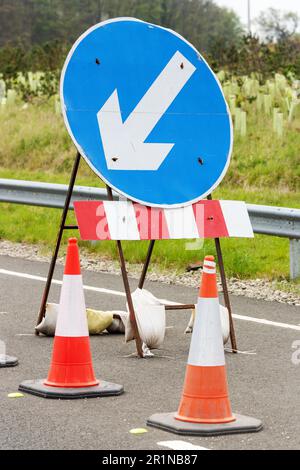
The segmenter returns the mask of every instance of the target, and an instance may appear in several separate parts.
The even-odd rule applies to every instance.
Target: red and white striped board
[[[216,238],[227,237],[253,237],[253,231],[245,202],[232,201],[203,200],[192,205],[184,207],[172,209],[155,208],[141,205],[138,203],[127,201],[80,201],[74,202],[75,212],[82,240],[147,240],[170,239]]]

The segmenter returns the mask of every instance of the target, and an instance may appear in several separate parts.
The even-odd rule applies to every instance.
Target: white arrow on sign
[[[173,143],[143,143],[190,78],[196,69],[181,53],[177,51],[147,91],[135,108],[123,123],[122,119],[117,89],[114,91],[97,114],[98,122],[108,169],[113,170],[157,170],[163,162],[173,147]]]

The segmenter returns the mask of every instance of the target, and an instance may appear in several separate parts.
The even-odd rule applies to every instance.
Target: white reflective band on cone
[[[205,265],[203,268],[203,272],[210,274],[214,274],[216,273],[216,269],[206,267]]]
[[[204,267],[207,267],[216,268],[216,263],[214,261],[204,260]]]
[[[56,336],[73,337],[80,337],[89,336],[86,313],[86,309],[81,275],[64,275],[60,298],[59,310],[55,334]]]
[[[225,365],[224,347],[223,344],[219,302],[218,298],[199,298],[196,310],[195,319],[189,354],[188,361],[188,365],[201,366],[221,366]]]

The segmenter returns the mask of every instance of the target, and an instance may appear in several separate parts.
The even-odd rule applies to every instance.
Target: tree
[[[31,25],[30,11],[32,2],[29,0],[0,0],[0,46],[11,43],[16,44],[19,42],[26,42],[29,40]]]
[[[231,11],[220,7],[212,0],[0,0],[0,47],[9,43],[14,44],[34,45],[56,40],[60,40],[71,44],[84,30],[103,19],[125,16],[131,16],[176,30],[188,39],[202,52],[209,52],[217,37],[225,44],[232,44],[240,39],[242,30],[238,17]]]
[[[293,36],[296,32],[298,28],[300,19],[297,13],[293,12],[282,12],[273,8],[269,8],[266,12],[261,13],[257,21],[260,29],[264,36],[270,40],[277,41],[283,41]]]

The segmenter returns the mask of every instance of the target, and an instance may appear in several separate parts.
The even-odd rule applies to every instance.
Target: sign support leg
[[[68,189],[64,207],[62,214],[60,225],[58,233],[55,247],[50,264],[46,283],[43,294],[40,308],[37,322],[37,326],[41,322],[45,314],[47,302],[55,267],[60,246],[63,233],[64,230],[68,228],[65,224],[68,212],[73,190],[78,170],[81,157],[80,153],[78,151],[76,157],[72,171]],[[39,334],[36,330],[37,336]],[[77,228],[76,226],[71,228]]]
[[[219,238],[215,238],[215,243],[219,266],[222,285],[224,299],[226,308],[228,309],[229,316],[230,330],[230,337],[232,350],[235,354],[237,351],[237,345],[234,325],[230,300],[227,283],[224,265],[222,252],[220,240]],[[207,196],[207,200],[212,200],[212,196],[211,194]]]
[[[222,252],[221,248],[220,239],[216,237],[215,244],[217,253],[218,261],[220,272],[224,299],[226,308],[228,309],[230,326],[230,335],[232,351],[235,353],[237,352],[237,347],[236,338],[233,319],[231,306],[230,299],[228,291],[227,281],[224,266]]]
[[[143,268],[139,281],[138,287],[141,289],[143,289],[144,284],[149,266],[153,250],[155,242],[155,240],[151,240],[148,247],[148,250],[145,262],[144,263]]]
[[[130,288],[124,255],[122,245],[120,240],[116,241],[118,251],[121,270],[124,287],[129,311],[130,319],[133,328],[138,356],[142,358],[143,357],[142,342],[140,337],[136,320],[132,298]],[[113,200],[112,189],[107,185],[106,187],[109,200]]]

